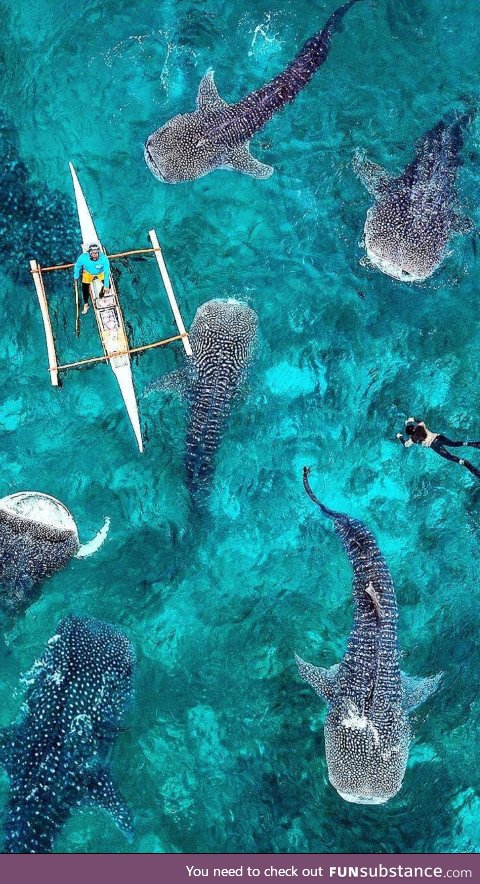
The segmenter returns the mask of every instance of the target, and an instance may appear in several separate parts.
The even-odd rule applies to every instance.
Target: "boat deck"
[[[111,280],[110,294],[101,297],[99,293],[102,289],[102,284],[96,280],[91,285],[91,296],[100,336],[105,354],[109,356],[121,353],[126,355],[118,358],[130,361],[127,352],[129,347],[118,297],[113,280]]]

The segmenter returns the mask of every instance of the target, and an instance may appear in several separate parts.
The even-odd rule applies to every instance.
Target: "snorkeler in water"
[[[476,441],[455,441],[451,440],[442,434],[437,434],[429,431],[424,422],[414,417],[409,417],[405,423],[405,431],[408,437],[406,440],[401,433],[397,433],[396,437],[404,447],[409,447],[415,444],[421,444],[422,446],[430,448],[447,460],[456,462],[465,467],[467,470],[478,478],[480,478],[480,470],[478,469],[466,459],[460,458],[448,451],[445,446],[457,448],[467,446],[474,448],[480,448],[480,442]]]

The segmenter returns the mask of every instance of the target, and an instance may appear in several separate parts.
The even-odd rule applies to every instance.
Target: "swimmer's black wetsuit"
[[[480,441],[454,441],[442,434],[437,434],[433,440],[428,446],[444,459],[458,463],[466,468],[472,474],[480,479],[480,470],[464,458],[460,458],[447,450],[446,446],[457,448],[466,446],[480,449]],[[427,438],[425,434],[426,430],[424,423],[419,421],[410,436],[406,441],[400,433],[396,436],[404,447],[413,444],[421,444]]]
[[[467,460],[460,458],[446,450],[445,446],[452,447],[462,447],[467,446],[476,448],[480,448],[480,442],[472,441],[452,441],[442,434],[438,434],[431,444],[431,449],[444,458],[450,461],[456,462],[462,465],[474,475],[480,479],[480,470]]]

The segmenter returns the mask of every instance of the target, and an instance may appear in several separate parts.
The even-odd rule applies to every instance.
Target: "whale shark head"
[[[410,729],[407,717],[401,708],[387,707],[373,715],[361,710],[352,700],[344,698],[330,709],[325,725],[325,747],[330,782],[345,801],[361,804],[384,804],[400,790],[407,763],[410,738]]]
[[[255,312],[246,304],[230,297],[230,299],[212,299],[199,307],[192,324],[191,335],[193,353],[197,360],[202,360],[208,355],[221,357],[224,362],[228,362],[233,369],[239,370],[250,360],[254,343],[256,338],[258,321]]]
[[[72,516],[62,503],[51,496],[37,492],[20,492],[0,499],[0,609],[9,613],[17,613],[33,601],[38,588],[45,579],[60,570],[77,553],[79,546],[78,530]]]
[[[406,282],[420,282],[431,276],[442,261],[451,232],[448,215],[440,206],[432,206],[431,212],[419,205],[416,212],[415,194],[398,195],[394,193],[376,204],[368,211],[364,232],[365,247],[370,264],[391,277]]]
[[[152,134],[146,141],[144,154],[147,165],[157,179],[166,183],[177,183],[202,177],[220,165],[220,158],[218,154],[218,147],[211,144],[208,139],[203,116],[197,111],[176,116]]]
[[[78,532],[74,519],[66,507],[58,500],[49,495],[39,492],[19,492],[0,499],[0,511],[15,516],[19,523],[27,521],[39,526],[39,533],[44,528],[49,528],[52,532],[57,531],[61,533],[68,532],[72,534],[78,542]]]

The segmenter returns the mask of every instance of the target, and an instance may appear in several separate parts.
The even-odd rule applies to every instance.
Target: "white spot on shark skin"
[[[374,745],[378,747],[380,740],[378,730],[369,720],[365,715],[360,715],[357,707],[353,704],[349,704],[347,716],[341,721],[342,726],[348,729],[357,730],[368,730],[372,734]]]
[[[108,534],[110,525],[110,518],[106,516],[104,524],[94,537],[88,542],[81,545],[75,557],[78,558],[85,558],[91,556],[101,548]]]

